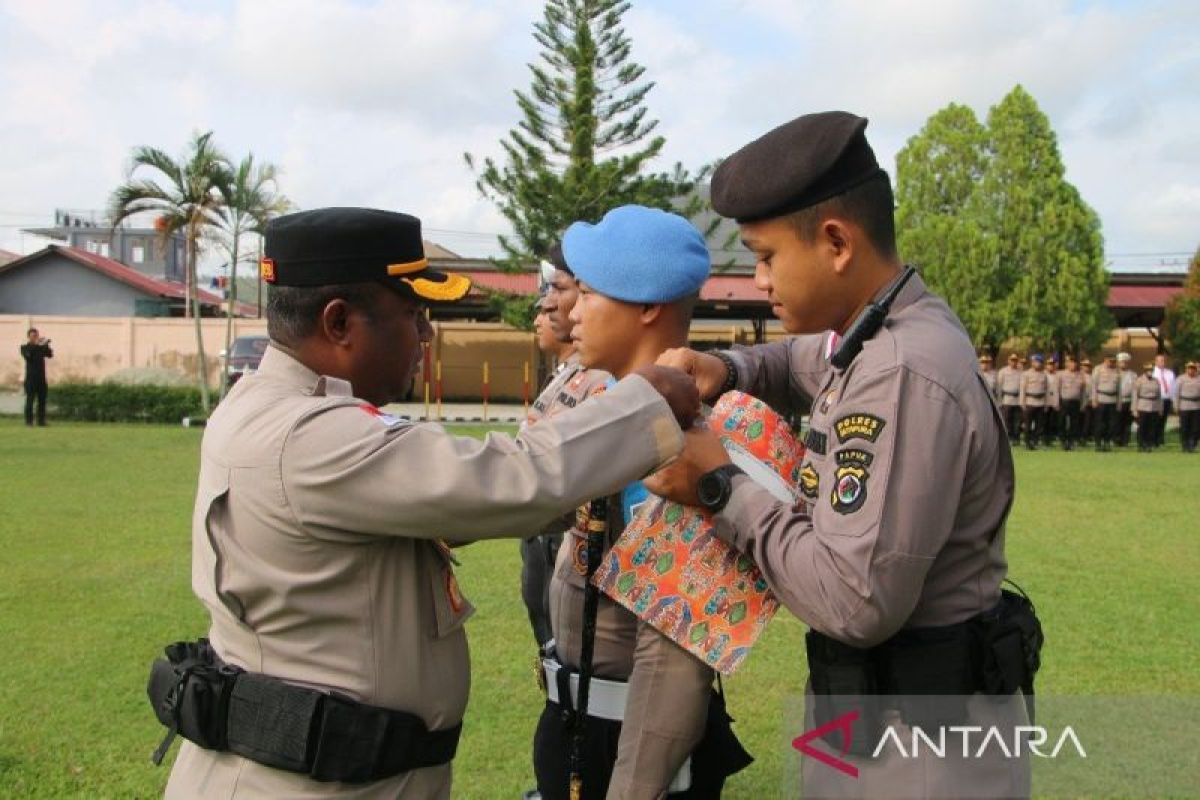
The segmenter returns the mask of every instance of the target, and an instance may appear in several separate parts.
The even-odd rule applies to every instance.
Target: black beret
[[[464,276],[430,269],[424,253],[419,219],[407,214],[372,209],[335,207],[300,212],[278,217],[268,223],[265,233],[264,258],[260,268],[263,279],[271,285],[305,287],[376,281],[390,285],[413,298],[425,302],[451,302],[461,299],[469,290],[472,282]]]
[[[868,120],[843,111],[830,111],[802,116],[776,128],[725,159],[714,173],[711,188],[711,204],[716,213],[739,222],[751,222],[785,215],[830,199],[874,178],[886,179],[886,173],[879,166],[864,133]]]

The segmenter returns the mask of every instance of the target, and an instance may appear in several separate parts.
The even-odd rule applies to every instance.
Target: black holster
[[[153,756],[154,763],[159,764],[177,734],[203,747],[216,750],[228,749],[227,722],[231,695],[241,669],[221,662],[216,656],[208,640],[203,638],[195,642],[177,642],[164,648],[167,658],[153,661],[146,691],[156,717],[169,731]]]
[[[946,626],[904,629],[883,643],[867,649],[847,645],[817,631],[808,632],[806,642],[816,726],[823,726],[853,711],[859,714],[847,752],[860,756],[868,756],[883,733],[885,711],[896,710],[906,724],[927,729],[962,723],[966,719],[968,698],[977,692],[1003,699],[1021,688],[1031,724],[1034,720],[1034,678],[1039,668],[1044,635],[1029,598],[1004,590],[995,608],[961,623]],[[832,747],[843,750],[842,731],[835,728],[823,737]]]

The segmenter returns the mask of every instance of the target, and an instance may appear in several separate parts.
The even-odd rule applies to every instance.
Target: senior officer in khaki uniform
[[[558,364],[549,382],[532,404],[522,428],[575,406],[603,388],[610,377],[602,371],[585,369],[581,364],[571,337],[572,327],[565,318],[570,314],[577,296],[574,277],[562,257],[561,248],[556,245],[542,265],[548,289],[540,304],[540,310],[535,322],[541,350],[555,353]],[[571,512],[550,522],[540,533],[521,542],[522,569],[521,578],[522,595],[540,652],[552,638],[549,605],[549,584],[563,534],[574,525],[575,515]]]
[[[980,655],[968,632],[1019,607],[1022,624],[1037,625],[1030,608],[999,588],[1007,570],[1004,552],[1005,525],[1014,494],[1013,464],[1003,425],[974,364],[973,347],[954,313],[900,262],[894,247],[892,188],[864,136],[866,120],[840,111],[801,117],[763,136],[724,161],[714,175],[711,198],[716,211],[739,222],[743,242],[757,256],[756,280],[789,333],[803,334],[783,341],[714,354],[673,351],[658,362],[689,369],[706,399],[735,386],[778,406],[798,392],[813,401],[806,459],[818,476],[818,490],[804,506],[781,504],[732,466],[716,435],[691,429],[681,460],[645,481],[652,492],[715,510],[718,535],[752,557],[783,604],[812,628],[808,638],[811,695],[807,722],[834,723],[827,712],[838,694],[959,694],[972,724],[1024,724],[1026,710],[1015,694],[1002,704],[974,690],[1007,694],[1002,684],[989,684],[966,666]],[[1028,760],[902,759],[891,753],[877,758],[845,756],[860,771],[857,780],[808,757],[803,762],[804,796],[901,797],[1022,797],[1030,793]],[[1011,682],[1032,688],[1023,652],[1013,651]],[[828,328],[844,335],[828,361],[821,348]],[[947,650],[930,645],[931,628],[955,644]],[[867,717],[853,724],[858,743],[871,734]],[[1027,651],[1032,664],[1040,636],[1030,633]]]
[[[392,418],[377,408],[405,392],[431,330],[421,304],[461,298],[470,281],[428,269],[417,218],[377,210],[333,208],[276,218],[267,229],[263,277],[271,284],[267,326],[273,342],[257,374],[240,382],[214,413],[204,436],[193,526],[193,588],[211,616],[210,639],[219,661],[247,671],[234,685],[227,731],[229,753],[184,742],[166,791],[172,798],[449,798],[451,763],[466,705],[470,669],[463,623],[473,610],[455,583],[451,556],[441,541],[521,535],[592,496],[613,491],[676,455],[683,442],[676,415],[688,425],[699,404],[693,383],[678,372],[640,370],[579,410],[537,423],[515,438],[493,435],[482,441],[452,435],[439,425]],[[335,724],[343,735],[326,735]]]

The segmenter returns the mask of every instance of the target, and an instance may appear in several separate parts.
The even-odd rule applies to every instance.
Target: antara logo
[[[907,743],[895,727],[887,726],[870,754],[872,759],[879,757],[889,750],[894,751],[900,758],[913,759],[924,755],[945,759],[947,752],[958,753],[965,759],[978,759],[1002,756],[1008,759],[1020,758],[1026,753],[1043,758],[1057,758],[1062,750],[1070,744],[1080,758],[1087,758],[1087,753],[1072,726],[1066,726],[1048,750],[1052,735],[1042,726],[1014,726],[1006,737],[1004,730],[998,726],[964,726],[940,726],[931,732],[919,726],[911,726]],[[791,745],[801,753],[856,779],[859,775],[858,768],[843,759],[814,747],[813,740],[841,730],[841,756],[848,755],[853,738],[853,726],[861,714],[856,710],[847,713],[794,739]],[[961,747],[954,746],[956,739],[961,743]]]

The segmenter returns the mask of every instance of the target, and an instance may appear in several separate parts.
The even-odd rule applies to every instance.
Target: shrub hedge
[[[71,383],[57,384],[51,387],[48,400],[55,416],[60,419],[82,421],[168,423],[177,424],[185,417],[203,417],[199,388],[155,385],[131,385],[106,382],[102,383]]]

